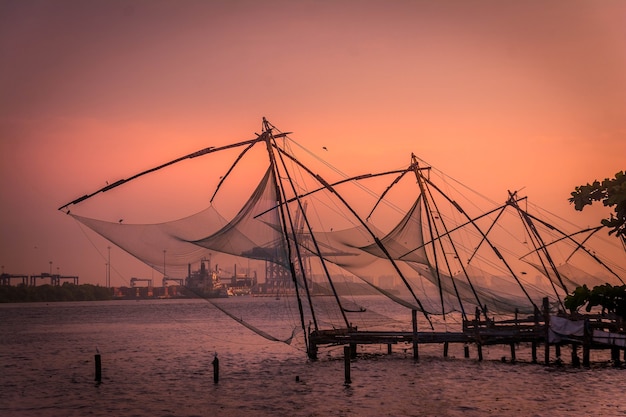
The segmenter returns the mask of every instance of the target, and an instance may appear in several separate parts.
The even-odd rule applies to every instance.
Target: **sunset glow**
[[[508,190],[519,190],[534,203],[582,227],[598,224],[611,210],[596,206],[577,213],[567,200],[575,186],[612,176],[626,165],[626,2],[563,1],[541,2],[487,1],[266,1],[64,1],[0,1],[0,261],[6,274],[35,274],[52,270],[81,277],[81,283],[104,284],[107,241],[84,230],[56,208],[74,199],[123,178],[200,149],[255,138],[264,116],[309,150],[350,176],[408,166],[411,153],[498,203],[506,201]],[[160,173],[153,184],[134,196],[190,185],[189,193],[202,195],[201,166],[191,167],[196,176],[191,185],[181,169]],[[113,285],[127,285],[130,276],[151,274],[150,269],[113,247]],[[178,209],[183,196],[173,194],[150,215],[166,217]],[[190,207],[190,212],[199,209],[211,195],[208,191]]]

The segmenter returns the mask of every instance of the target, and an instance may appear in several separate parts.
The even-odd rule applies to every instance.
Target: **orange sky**
[[[88,240],[72,220],[56,210],[59,206],[104,184],[199,149],[252,138],[263,116],[311,150],[328,149],[322,156],[346,173],[355,174],[407,166],[411,152],[496,201],[505,201],[507,189],[521,189],[533,202],[583,226],[596,223],[609,211],[598,208],[580,214],[566,201],[575,185],[612,176],[626,165],[626,1],[262,1],[1,1],[0,8],[0,262],[8,274],[46,273],[52,260],[54,272],[81,276],[81,282],[104,283],[103,239]],[[127,263],[128,257],[114,247],[113,254],[119,273],[113,275],[113,284],[122,285],[135,273],[149,274],[146,268]]]

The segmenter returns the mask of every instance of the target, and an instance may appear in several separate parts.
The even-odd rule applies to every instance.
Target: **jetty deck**
[[[610,359],[617,366],[621,365],[620,352],[623,352],[623,361],[626,362],[626,333],[623,322],[598,315],[589,315],[573,317],[581,324],[582,333],[556,337],[550,325],[550,315],[545,304],[543,315],[536,311],[534,316],[498,321],[487,319],[463,320],[462,331],[456,332],[417,331],[416,311],[413,311],[413,331],[362,331],[355,328],[323,330],[309,332],[309,341],[311,348],[309,356],[316,360],[318,348],[322,346],[335,346],[340,345],[349,346],[352,358],[356,356],[356,346],[361,345],[387,345],[390,354],[393,345],[402,344],[412,345],[414,358],[419,359],[419,344],[444,344],[444,358],[447,354],[449,343],[465,344],[465,357],[469,357],[469,345],[475,345],[478,353],[478,359],[482,361],[482,346],[493,345],[510,345],[511,362],[516,362],[516,347],[522,344],[530,344],[532,351],[532,362],[537,363],[537,352],[540,345],[544,347],[544,362],[547,366],[551,363],[550,348],[554,348],[553,363],[561,363],[561,347],[568,346],[571,350],[572,365],[579,366],[581,362],[578,356],[579,347],[582,347],[582,366],[590,366],[590,350],[609,350],[611,354]],[[596,337],[598,330],[610,336],[604,339]]]

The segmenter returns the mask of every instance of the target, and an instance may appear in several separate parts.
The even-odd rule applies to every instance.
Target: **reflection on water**
[[[75,303],[0,305],[0,416],[282,416],[482,416],[487,415],[544,416],[626,416],[626,406],[622,400],[622,383],[626,371],[599,364],[590,369],[557,368],[521,363],[514,365],[499,362],[509,348],[484,348],[485,362],[463,358],[463,346],[451,346],[448,359],[441,358],[442,346],[420,346],[420,362],[412,361],[410,346],[395,346],[393,355],[386,355],[386,346],[368,348],[369,355],[352,362],[352,384],[345,387],[341,347],[321,351],[319,362],[308,362],[300,341],[293,346],[267,341],[239,325],[203,300],[154,300]],[[97,346],[102,355],[103,383],[94,383],[94,356]],[[220,359],[220,382],[214,385],[212,363],[215,351]],[[521,347],[517,360],[529,362],[530,349]]]

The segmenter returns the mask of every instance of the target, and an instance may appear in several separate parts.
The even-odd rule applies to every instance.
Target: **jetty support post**
[[[580,367],[580,360],[578,356],[578,344],[576,343],[572,343],[571,346],[571,362],[573,367]]]
[[[415,361],[419,360],[418,339],[418,335],[417,314],[417,310],[413,309],[412,312],[412,334],[413,354],[413,358]]]
[[[511,359],[511,363],[515,363],[516,361],[516,356],[515,343],[513,342],[510,343]]]
[[[447,358],[448,356],[449,343],[446,341],[445,343],[444,341],[444,345],[443,354],[444,358]]]
[[[543,313],[544,317],[545,335],[545,346],[544,359],[545,365],[549,365],[550,358],[549,337],[550,327],[549,306],[549,302],[548,297],[543,297]]]
[[[591,347],[592,335],[589,329],[589,319],[585,318],[584,330],[583,343],[583,367],[590,367],[590,351]]]
[[[611,349],[611,358],[615,367],[619,367],[621,363],[620,358],[620,351],[619,347],[616,346],[612,346]]]
[[[351,350],[350,346],[344,346],[344,366],[345,382],[344,382],[346,385],[351,384],[351,371],[350,367],[351,357]]]

